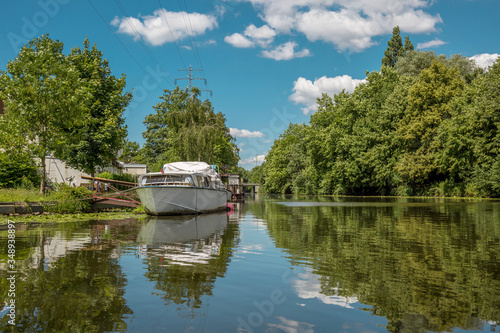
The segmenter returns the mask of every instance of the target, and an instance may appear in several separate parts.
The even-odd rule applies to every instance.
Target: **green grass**
[[[0,202],[17,202],[15,201],[34,202],[53,201],[57,199],[55,199],[56,193],[52,192],[46,195],[40,195],[39,190],[33,189],[30,190],[26,189],[15,189],[5,188],[0,190]]]
[[[8,218],[9,219],[14,221],[17,223],[29,222],[42,223],[58,223],[73,222],[95,220],[116,220],[127,219],[131,218],[142,219],[146,217],[146,214],[138,214],[133,212],[127,211],[119,211],[117,212],[110,212],[88,213],[66,214],[35,215],[28,215],[12,216]],[[7,222],[7,218],[4,219],[0,219],[0,225],[8,223]]]

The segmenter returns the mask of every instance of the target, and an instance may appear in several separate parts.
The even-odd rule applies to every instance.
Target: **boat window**
[[[184,183],[189,184],[187,185],[193,186],[194,184],[192,176],[188,175],[187,174],[184,178]]]
[[[166,185],[170,184],[174,185],[186,185],[193,186],[193,178],[189,175],[156,175],[154,176],[145,177],[141,180],[143,185],[161,185],[166,184]]]

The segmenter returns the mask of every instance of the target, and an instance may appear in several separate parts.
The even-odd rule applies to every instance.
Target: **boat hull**
[[[187,186],[143,186],[136,189],[146,213],[154,216],[167,215],[196,214],[225,210],[227,201],[227,190]]]

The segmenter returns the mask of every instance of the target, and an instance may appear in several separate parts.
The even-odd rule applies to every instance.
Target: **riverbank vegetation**
[[[220,112],[215,111],[209,100],[201,101],[200,92],[196,87],[190,91],[176,87],[173,91],[165,90],[158,104],[153,107],[155,112],[145,117],[146,131],[142,133],[146,141],[142,148],[137,149],[138,145],[130,142],[127,146],[127,155],[135,161],[147,164],[150,171],[158,172],[165,163],[184,161],[201,161],[217,165],[225,170],[235,169],[239,160],[239,150],[225,122],[225,116]]]
[[[43,195],[40,194],[39,191],[32,186],[0,189],[0,202],[31,203],[36,203],[44,207],[43,208],[44,212],[55,213],[70,213],[87,212],[91,211],[91,206],[92,192],[86,188],[82,187],[72,187],[61,183],[57,188]]]
[[[366,82],[361,84],[351,93],[343,91],[332,98],[324,93],[317,101],[318,107],[308,124],[290,124],[288,128],[274,143],[263,165],[254,171],[268,193],[338,194],[353,195],[401,195],[500,197],[500,59],[486,70],[478,68],[473,60],[459,55],[448,57],[428,51],[420,51],[407,47],[408,37],[404,47],[396,29],[385,55],[395,57],[390,61],[384,61],[381,70],[367,73]]]
[[[38,160],[40,171],[40,191],[42,195],[46,188],[46,175],[45,156],[49,153],[62,160],[69,166],[93,175],[99,167],[108,166],[116,157],[127,135],[123,114],[132,97],[131,93],[124,92],[125,76],[118,78],[112,75],[108,62],[100,51],[86,39],[83,48],[74,47],[68,55],[63,54],[63,43],[57,40],[51,40],[47,34],[32,40],[21,49],[17,57],[6,65],[6,71],[0,71],[0,97],[5,105],[5,112],[0,119],[0,145],[4,152],[10,156],[22,154]]]
[[[132,93],[124,91],[126,83],[124,73],[119,78],[112,75],[111,67],[96,45],[91,46],[89,40],[85,39],[82,48],[76,46],[67,54],[63,53],[64,43],[43,35],[32,40],[22,47],[16,58],[8,62],[5,71],[0,71],[0,98],[5,106],[5,114],[0,114],[0,188],[26,188],[30,184],[37,184],[42,196],[52,184],[47,178],[45,157],[49,155],[60,159],[68,166],[93,176],[107,167],[114,165],[119,158],[128,163],[146,163],[150,171],[159,171],[164,163],[186,160],[200,160],[220,166],[225,170],[236,168],[239,158],[235,141],[225,123],[225,116],[220,112],[216,112],[208,100],[200,101],[200,92],[197,88],[166,90],[153,108],[154,112],[145,117],[146,131],[142,134],[147,142],[141,149],[139,143],[128,141],[124,112],[132,98]]]

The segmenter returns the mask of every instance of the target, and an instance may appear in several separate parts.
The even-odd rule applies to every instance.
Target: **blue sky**
[[[67,54],[74,45],[82,47],[85,36],[100,49],[108,60],[114,75],[127,74],[127,90],[133,90],[134,98],[125,113],[130,140],[143,144],[144,117],[153,112],[152,106],[158,103],[164,89],[173,89],[176,78],[186,77],[187,72],[178,70],[191,66],[203,70],[193,72],[193,76],[206,78],[207,85],[201,80],[192,81],[197,87],[213,91],[213,97],[207,92],[202,93],[202,99],[210,99],[215,110],[226,114],[227,123],[240,148],[241,165],[250,168],[262,162],[273,142],[292,122],[307,122],[315,109],[315,99],[323,92],[332,95],[344,89],[350,91],[366,77],[366,71],[380,70],[381,60],[394,26],[399,25],[402,36],[409,35],[416,48],[431,50],[448,56],[459,53],[473,58],[482,66],[490,65],[500,52],[500,19],[500,0],[252,0],[44,0],[3,0],[0,15],[0,69],[4,70],[8,60],[14,59],[25,42],[46,33],[63,42]],[[180,87],[187,86],[187,80],[177,80]]]

